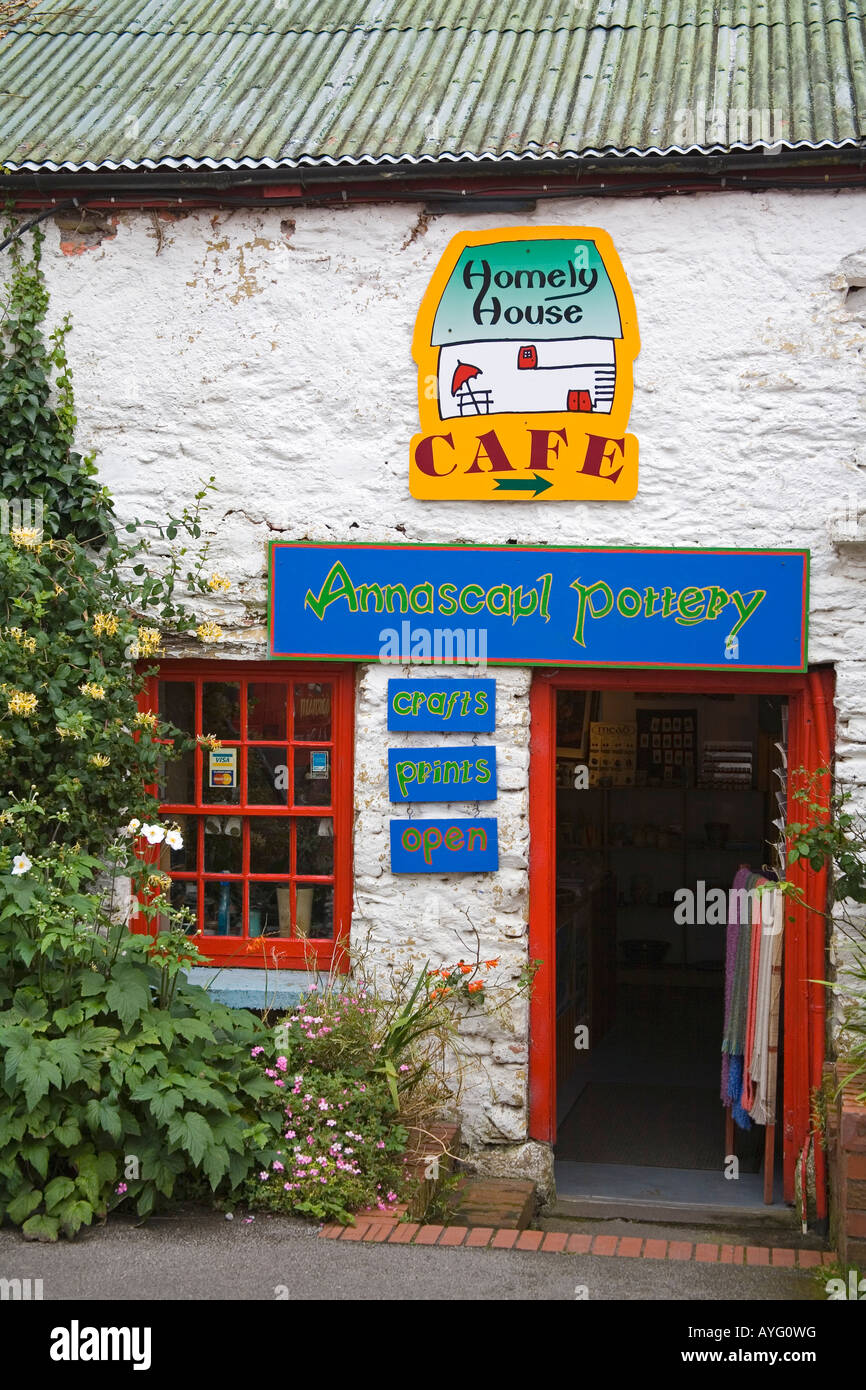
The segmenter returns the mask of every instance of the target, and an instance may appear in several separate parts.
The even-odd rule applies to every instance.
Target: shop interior
[[[740,1182],[726,1181],[724,1168],[733,1128],[720,1096],[721,1051],[725,1022],[727,896],[738,870],[746,866],[772,880],[777,875],[785,814],[787,701],[779,697],[748,695],[664,695],[625,691],[560,690],[557,708],[557,867],[556,902],[557,1189],[559,1196],[649,1204],[757,1205],[779,1186],[778,1133],[757,1124],[734,1135]],[[762,1192],[765,1162],[770,1186]],[[781,1079],[781,1024],[777,1073]]]

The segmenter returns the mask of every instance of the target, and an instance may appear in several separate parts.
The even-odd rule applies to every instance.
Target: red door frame
[[[609,669],[535,672],[531,689],[530,786],[530,958],[541,960],[530,1007],[530,1136],[552,1144],[556,1129],[555,982],[556,804],[556,694],[559,689],[630,690],[691,694],[737,693],[785,695],[789,701],[788,769],[832,766],[834,673],[830,667],[799,674],[659,670],[619,671]],[[789,875],[803,890],[805,902],[789,909],[784,961],[784,1010],[785,1030],[782,1093],[784,1199],[794,1201],[794,1164],[810,1133],[811,1093],[821,1084],[825,1053],[826,992],[820,981],[825,978],[827,873],[811,873],[795,865]],[[819,1220],[826,1215],[825,1157],[820,1145],[815,1145],[815,1170]]]

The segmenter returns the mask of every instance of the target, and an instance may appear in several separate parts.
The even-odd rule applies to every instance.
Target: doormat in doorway
[[[724,1112],[715,1088],[589,1082],[557,1132],[556,1158],[585,1163],[623,1164],[684,1169],[719,1170],[724,1163]],[[759,1172],[764,1130],[758,1127],[752,1133],[737,1132],[737,1151],[743,1172]]]

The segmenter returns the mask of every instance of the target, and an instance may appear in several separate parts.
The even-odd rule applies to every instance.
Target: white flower
[[[134,835],[141,829],[141,821],[136,818],[131,819],[126,828],[127,832]]]
[[[143,825],[141,833],[150,845],[156,845],[161,843],[165,838],[166,831],[161,825],[154,824],[152,825]]]
[[[11,871],[12,875],[22,875],[27,873],[32,866],[32,862],[24,852],[14,857]]]
[[[176,829],[170,829],[165,836],[165,842],[172,850],[179,850],[183,848],[183,839],[180,831]]]

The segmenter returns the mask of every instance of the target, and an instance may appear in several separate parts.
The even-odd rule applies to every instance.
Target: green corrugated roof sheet
[[[216,0],[41,0],[0,39],[0,162],[13,169],[224,168],[573,157],[720,150],[771,145],[814,147],[860,143],[866,135],[866,0],[528,0],[522,5],[503,0]]]

